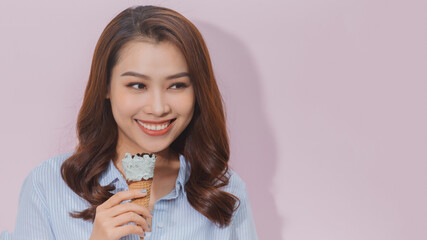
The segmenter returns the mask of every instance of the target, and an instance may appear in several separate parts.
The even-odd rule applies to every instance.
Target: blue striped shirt
[[[48,159],[35,168],[25,180],[20,194],[17,217],[14,233],[2,232],[0,239],[89,239],[93,226],[92,222],[70,217],[68,212],[81,211],[91,206],[88,202],[73,192],[63,180],[60,173],[60,166],[73,153],[71,152]],[[240,200],[240,207],[233,214],[230,226],[220,228],[192,207],[188,202],[184,186],[188,179],[190,172],[184,157],[180,154],[180,167],[178,176],[173,190],[155,203],[152,222],[152,233],[147,233],[146,240],[192,239],[251,240],[258,239],[256,233],[253,217],[245,184],[236,173],[229,169],[230,177],[229,184],[221,189],[236,195]],[[102,186],[112,183],[117,187],[112,193],[128,190],[126,182],[122,175],[111,161],[107,170],[100,176],[99,181]],[[129,235],[120,239],[141,239],[136,235]]]

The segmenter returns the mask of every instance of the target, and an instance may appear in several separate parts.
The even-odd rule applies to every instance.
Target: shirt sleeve
[[[1,232],[0,236],[0,240],[11,240],[11,235],[7,232],[9,231],[3,230],[5,231]]]
[[[24,182],[20,193],[17,218],[15,224],[15,228],[10,239],[6,237],[6,239],[20,240],[29,239],[55,239],[52,231],[45,197],[43,194],[43,185],[36,179],[43,179],[36,177],[42,173],[40,172],[36,172],[35,169],[27,177]]]
[[[242,197],[240,197],[240,206],[236,211],[233,217],[231,225],[232,229],[231,234],[232,235],[230,239],[237,240],[258,240],[258,238],[255,227],[252,211],[250,205],[248,193],[245,186],[242,190]]]

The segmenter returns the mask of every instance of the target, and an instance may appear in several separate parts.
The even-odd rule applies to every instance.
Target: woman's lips
[[[146,121],[142,122],[141,120],[136,120],[138,124],[139,127],[147,134],[153,136],[157,136],[162,135],[166,133],[170,130],[174,123],[176,119],[173,119],[171,120],[159,122]],[[158,124],[153,124],[156,123]]]

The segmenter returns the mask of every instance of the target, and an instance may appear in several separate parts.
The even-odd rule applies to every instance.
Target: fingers
[[[117,205],[111,208],[111,209],[109,212],[110,216],[113,217],[114,217],[127,212],[134,212],[146,218],[152,218],[152,216],[147,208],[142,206],[141,205],[129,202],[130,203],[125,203]]]
[[[122,191],[117,193],[111,197],[106,201],[102,204],[98,206],[101,209],[107,209],[115,206],[119,204],[123,201],[130,200],[136,198],[140,198],[146,196],[146,193],[143,193],[139,190],[131,190],[129,191]]]
[[[150,221],[152,217],[149,211],[146,207],[131,202],[120,204],[124,201],[136,198],[146,197],[146,193],[144,193],[139,190],[131,190],[129,191],[125,191],[119,192],[112,196],[102,204],[97,207],[96,210],[93,229],[92,230],[91,239],[118,239],[121,237],[131,234],[136,234],[143,236],[143,230],[149,231],[149,229],[146,218]],[[128,224],[133,223],[135,224]]]
[[[131,212],[127,212],[127,213],[122,214],[114,218],[113,218],[112,222],[111,222],[113,226],[120,226],[126,224],[130,222],[133,222],[141,227],[144,231],[148,231],[149,229],[147,222],[143,217],[135,213]]]
[[[118,227],[114,233],[115,237],[115,239],[119,239],[120,237],[125,236],[131,234],[136,234],[140,236],[144,236],[144,233],[140,226],[134,225],[123,225],[125,226]]]

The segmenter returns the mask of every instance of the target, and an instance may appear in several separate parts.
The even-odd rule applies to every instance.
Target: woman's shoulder
[[[34,183],[33,184],[37,183],[41,183],[49,181],[53,179],[56,179],[61,176],[60,169],[63,162],[70,157],[73,153],[74,152],[70,152],[66,153],[63,153],[47,159],[41,163],[36,166],[29,174],[26,179],[26,181],[30,181]]]
[[[56,171],[57,169],[61,167],[62,163],[70,157],[73,153],[74,152],[69,152],[67,153],[63,153],[49,158],[42,162],[38,165],[32,170],[32,173],[36,174],[37,173],[47,173],[52,171],[52,170]]]
[[[52,207],[52,210],[57,207],[56,202],[64,202],[64,199],[69,199],[74,196],[72,191],[64,181],[61,174],[61,164],[74,153],[63,153],[47,159],[35,167],[26,177],[21,188],[20,201],[23,204],[27,204],[34,201],[43,203],[46,208]]]

